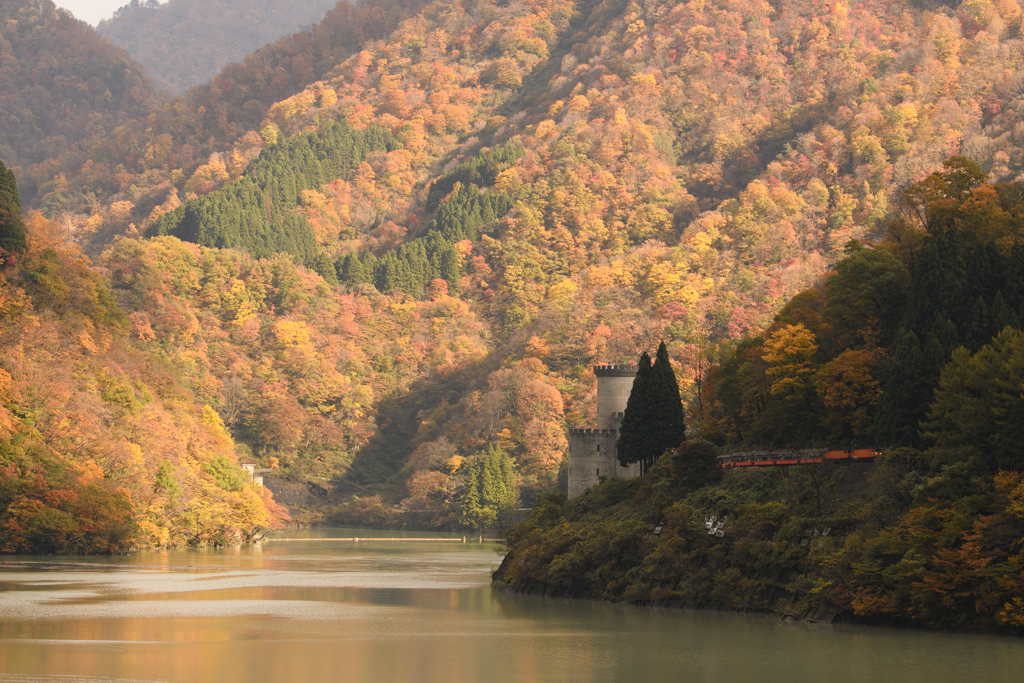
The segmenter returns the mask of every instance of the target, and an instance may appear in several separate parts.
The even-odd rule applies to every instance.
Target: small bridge
[[[267,542],[271,541],[276,542],[322,542],[326,541],[333,542],[434,542],[465,543],[505,543],[504,539],[478,537],[477,539],[462,537],[446,537],[426,538],[422,537],[412,538],[388,537],[344,537],[322,538],[313,537],[301,538],[288,538],[266,537],[260,540]]]
[[[749,451],[718,456],[721,468],[788,466],[831,463],[872,462],[882,454],[881,450],[873,448],[840,450],[814,449],[767,450]]]

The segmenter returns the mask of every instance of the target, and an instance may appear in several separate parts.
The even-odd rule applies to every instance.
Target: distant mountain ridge
[[[156,0],[133,1],[118,9],[110,19],[102,20],[97,27],[98,32],[126,50],[145,67],[156,85],[176,94],[194,85],[208,81],[229,64],[242,61],[246,55],[293,32],[308,28],[322,19],[325,13],[335,5],[336,0],[307,0],[285,3],[269,0],[169,0],[163,4]]]
[[[161,91],[154,89],[144,68],[82,21],[47,0],[9,0],[0,6],[7,23],[1,28],[0,107],[0,157],[17,175],[21,198],[26,207],[41,209],[50,217],[71,217],[76,225],[92,218],[89,230],[110,216],[110,208],[127,200],[136,207],[146,206],[151,199],[162,201],[176,170],[189,175],[210,158],[258,127],[267,109],[323,76],[367,40],[380,39],[420,7],[421,0],[400,7],[387,0],[365,0],[356,7],[341,0],[311,30],[293,34],[257,49],[244,62],[227,65],[217,77],[168,102]],[[149,203],[146,216],[130,215],[127,220],[143,221],[153,206]],[[107,79],[122,74],[124,82],[116,80],[105,86]],[[244,153],[253,145],[243,141]]]
[[[81,157],[94,143],[112,133],[117,127],[145,117],[149,113],[153,95],[151,83],[143,67],[134,61],[127,53],[96,34],[92,28],[48,0],[6,0],[0,4],[0,157],[19,177],[23,202],[28,203],[36,187],[51,182],[55,177],[71,175],[82,165]]]

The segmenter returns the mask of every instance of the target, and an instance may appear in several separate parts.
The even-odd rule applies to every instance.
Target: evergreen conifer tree
[[[989,310],[990,328],[991,336],[995,336],[1007,326],[1019,329],[1019,322],[1015,313],[1006,303],[1001,290],[996,293]]]
[[[995,470],[1020,471],[1024,468],[1024,398],[1018,398],[1013,403],[1007,415],[1006,422],[997,438],[993,457]]]
[[[492,444],[486,451],[472,460],[468,467],[461,505],[463,520],[466,525],[478,530],[495,527],[506,527],[511,525],[511,514],[515,500],[515,475],[511,459],[504,451]]]
[[[338,284],[337,274],[334,264],[331,260],[329,255],[325,252],[320,252],[313,265],[317,273],[321,275],[328,284],[335,286]]]
[[[974,303],[966,329],[965,337],[968,348],[974,351],[980,348],[988,342],[993,335],[990,329],[989,313],[988,308],[983,298],[979,296]]]
[[[624,467],[636,462],[641,462],[645,454],[650,448],[650,434],[646,424],[646,415],[650,412],[648,384],[651,380],[652,367],[650,358],[646,351],[641,354],[638,365],[638,369],[624,413],[616,444],[616,451],[619,462]]]
[[[10,253],[23,253],[26,248],[26,230],[23,222],[19,197],[13,172],[9,170],[0,161],[0,250]]]
[[[1018,242],[1012,249],[1006,273],[1006,286],[1004,290],[1004,294],[1007,306],[1017,314],[1020,324],[1024,326],[1024,245]]]
[[[901,328],[894,345],[889,369],[875,422],[875,435],[881,444],[891,446],[909,446],[917,443],[918,424],[927,410],[934,384],[917,334]]]
[[[642,472],[646,472],[665,451],[677,448],[686,439],[685,412],[680,398],[677,380],[671,366],[666,346],[663,341],[658,350],[653,367],[646,352],[641,357],[637,375],[624,414],[617,443],[617,456],[621,464],[625,466],[635,462],[640,462]]]
[[[960,339],[965,340],[968,332],[965,327],[975,302],[967,290],[970,284],[966,260],[971,250],[981,248],[980,243],[964,235],[962,231],[941,229],[929,236],[921,250],[917,266],[911,284],[911,289],[907,307],[901,326],[917,335],[919,341],[926,337],[936,319],[942,315],[957,325]]]
[[[661,456],[664,451],[678,448],[686,439],[685,410],[682,403],[677,379],[672,368],[665,343],[660,343],[652,369],[653,414],[650,425],[658,434],[660,446],[659,452],[653,453],[644,468],[646,470]]]
[[[956,326],[944,316],[939,314],[932,327],[931,336],[937,339],[947,359],[953,350],[960,345],[959,337]]]

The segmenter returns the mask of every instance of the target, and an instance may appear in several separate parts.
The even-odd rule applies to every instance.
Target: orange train
[[[783,466],[795,465],[818,464],[829,462],[866,462],[874,460],[881,455],[881,451],[876,449],[852,449],[848,450],[834,450],[826,451],[817,456],[801,457],[782,456],[778,457],[763,457],[752,458],[739,455],[735,459],[727,460],[722,463],[722,468],[747,467]]]

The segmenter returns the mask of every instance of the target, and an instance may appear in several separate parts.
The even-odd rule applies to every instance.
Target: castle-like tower
[[[570,429],[568,457],[568,498],[573,498],[598,483],[600,477],[626,479],[640,476],[639,462],[623,468],[619,463],[616,454],[618,431],[636,374],[636,367],[604,365],[593,367],[598,382],[597,397],[597,415],[595,429]]]

